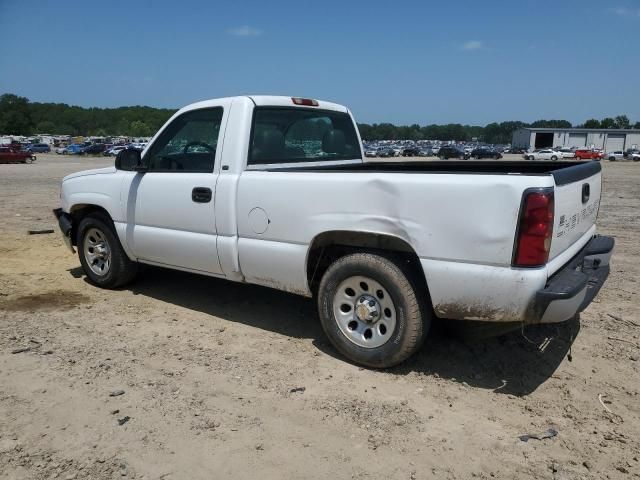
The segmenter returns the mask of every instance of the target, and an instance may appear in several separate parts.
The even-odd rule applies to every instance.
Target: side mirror
[[[141,152],[136,149],[124,149],[119,152],[116,157],[115,162],[115,168],[119,170],[130,171],[145,171],[146,167],[142,164],[141,159]]]

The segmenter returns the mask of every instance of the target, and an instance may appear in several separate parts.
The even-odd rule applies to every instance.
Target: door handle
[[[198,203],[207,203],[211,201],[212,197],[212,189],[205,187],[194,187],[192,191],[192,201]]]
[[[584,183],[582,187],[582,204],[587,203],[588,199],[589,201],[590,193],[590,186],[588,183]]]

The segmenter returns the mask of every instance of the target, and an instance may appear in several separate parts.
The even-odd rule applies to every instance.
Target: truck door
[[[148,168],[145,172],[137,174],[128,187],[127,210],[127,240],[137,258],[146,262],[223,275],[216,247],[217,238],[214,203],[217,174],[216,160],[221,154],[223,131],[228,109],[222,106],[191,110],[180,114],[168,124],[143,154],[143,162]]]

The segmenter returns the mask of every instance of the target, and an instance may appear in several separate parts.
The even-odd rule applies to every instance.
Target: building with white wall
[[[603,149],[608,152],[640,147],[640,129],[596,129],[574,128],[523,128],[513,131],[512,145],[517,148],[534,149],[560,147],[567,148],[578,147]]]

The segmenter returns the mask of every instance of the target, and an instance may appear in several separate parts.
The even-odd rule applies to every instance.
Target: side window
[[[257,107],[254,112],[252,135],[248,164],[294,163],[301,162],[358,159],[362,157],[359,143],[355,128],[350,116],[341,112],[291,107]]]
[[[149,171],[164,172],[213,172],[216,150],[223,112],[221,107],[186,112],[172,121],[153,144],[145,156],[143,161],[148,165]]]

